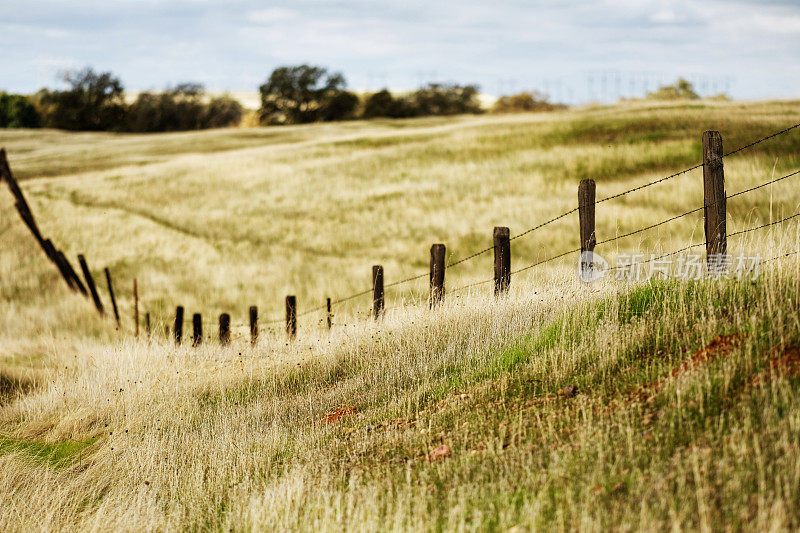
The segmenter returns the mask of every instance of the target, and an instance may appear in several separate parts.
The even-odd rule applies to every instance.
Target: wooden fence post
[[[430,273],[429,278],[430,284],[429,307],[432,309],[444,299],[445,265],[445,258],[446,248],[444,244],[432,244],[430,251]]]
[[[258,310],[257,306],[250,306],[249,311],[249,321],[250,329],[251,345],[254,346],[257,344],[258,338]]]
[[[146,313],[145,314],[145,331],[147,336],[150,337],[151,335],[151,328],[150,313],[148,312]]]
[[[296,337],[297,329],[297,321],[296,298],[294,295],[290,295],[285,298],[286,316],[286,329],[290,339],[294,339]]]
[[[222,313],[219,318],[219,341],[222,346],[227,346],[230,342],[230,315],[226,313]],[[251,322],[251,333],[252,331],[252,321]],[[250,310],[254,309],[252,306]],[[250,318],[252,319],[252,313]]]
[[[72,266],[67,258],[62,251],[57,251],[57,255],[64,266],[66,268],[73,283],[77,289],[84,297],[88,297],[89,295],[84,285]]]
[[[183,306],[177,306],[176,311],[174,325],[174,337],[176,345],[180,345],[182,341],[183,326],[184,316],[184,310]],[[167,336],[169,331],[167,325]]]
[[[69,288],[73,291],[78,291],[77,286],[70,276],[67,265],[61,260],[61,257],[50,239],[45,239],[40,243],[45,253],[45,254],[57,268]]]
[[[111,301],[115,319],[117,324],[117,329],[120,330],[120,318],[118,309],[116,301],[111,277],[109,269],[106,267],[104,270],[108,288],[109,294]]]
[[[595,209],[596,187],[595,181],[591,179],[585,179],[580,182],[578,189],[578,203],[579,225],[580,244],[582,257],[580,265],[582,279],[588,279],[592,275],[594,264],[590,259],[584,260],[583,252],[593,252],[596,244],[595,223]]]
[[[508,292],[510,286],[511,276],[510,272],[511,268],[510,263],[511,259],[510,246],[510,231],[508,227],[495,227],[493,231],[494,259],[494,271],[495,295],[499,295]]]
[[[133,283],[134,310],[134,332],[136,339],[139,335],[139,309],[138,288],[138,284],[137,279],[134,278]]]
[[[327,321],[327,326],[329,330],[332,329],[333,320],[332,307],[332,302],[330,297],[326,297],[326,307],[327,313],[326,317]]]
[[[373,315],[376,321],[380,318],[383,311],[385,302],[384,291],[384,270],[382,265],[374,265],[372,268],[373,294]]]
[[[78,258],[85,280],[90,292],[97,311],[102,317],[104,314],[104,308],[96,288],[95,284],[84,255],[80,254]]]
[[[195,347],[201,346],[203,337],[202,328],[202,317],[200,313],[194,313],[192,318],[193,330],[192,345]]]
[[[704,226],[706,242],[707,260],[707,267],[710,272],[721,271],[725,266],[724,258],[727,251],[726,226],[726,196],[724,184],[723,151],[723,142],[720,133],[716,131],[705,131],[702,136],[703,154],[704,221]]]

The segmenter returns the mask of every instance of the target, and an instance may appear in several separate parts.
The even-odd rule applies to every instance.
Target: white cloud
[[[289,9],[277,7],[251,11],[247,13],[247,20],[253,23],[260,24],[271,24],[279,22],[284,22],[298,18],[298,14],[296,11]]]
[[[800,16],[764,14],[762,13],[753,16],[749,21],[754,29],[766,32],[770,32],[783,35],[800,35]]]
[[[666,24],[674,23],[678,21],[678,17],[672,9],[662,9],[653,14],[650,19],[652,22]]]

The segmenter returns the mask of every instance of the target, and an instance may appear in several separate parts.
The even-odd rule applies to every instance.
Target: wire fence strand
[[[666,176],[609,196],[596,201],[595,204],[606,202],[672,179],[703,167],[703,162],[693,166]],[[717,202],[679,214],[657,223],[631,232],[598,242],[597,245],[605,244],[650,230],[715,205]],[[722,158],[729,157],[774,138],[783,135],[800,127],[800,122],[723,154]],[[578,211],[580,207],[575,207],[509,238],[509,240],[516,240],[558,221]],[[511,275],[522,272],[582,250],[578,248],[564,252],[511,272]],[[448,269],[469,261],[493,250],[496,246],[492,245],[461,259],[449,262],[444,266]],[[791,177],[800,174],[799,170],[792,173],[736,193],[727,197],[729,199],[752,191]],[[386,284],[383,288],[390,288],[421,279],[430,275],[426,272]],[[372,288],[331,301],[331,305],[340,304],[371,293]],[[491,283],[494,279],[490,279],[462,286],[450,291],[454,292],[484,284]],[[304,316],[327,309],[327,304],[315,307],[297,315],[297,317]],[[264,321],[264,324],[280,323],[284,318]],[[734,236],[743,232],[738,232],[728,236]],[[745,231],[752,231],[760,228],[753,228]],[[676,253],[686,251],[682,249]],[[693,245],[688,248],[697,246]]]

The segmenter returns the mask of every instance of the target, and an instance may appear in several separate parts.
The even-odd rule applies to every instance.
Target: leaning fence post
[[[193,332],[192,343],[194,347],[200,346],[202,343],[202,317],[200,313],[194,313],[192,320],[193,328]]]
[[[257,306],[250,306],[249,311],[249,321],[250,329],[251,345],[254,346],[257,344],[258,336],[258,310]]]
[[[104,308],[97,291],[95,283],[88,266],[84,255],[80,254],[78,258],[85,280],[90,292],[97,311],[102,317],[104,314]]]
[[[148,312],[146,313],[145,314],[145,331],[147,336],[150,337],[151,335],[151,328],[150,313]]]
[[[326,309],[327,313],[326,317],[327,321],[327,326],[329,330],[332,329],[333,321],[332,306],[332,302],[330,297],[326,297]]]
[[[184,315],[184,308],[181,306],[177,306],[176,311],[174,325],[174,337],[176,345],[180,345],[182,340],[183,325]],[[169,335],[169,330],[167,325],[167,335]]]
[[[703,154],[704,222],[707,257],[707,266],[709,271],[718,271],[724,267],[724,257],[727,251],[726,228],[726,195],[724,185],[723,150],[722,136],[716,131],[705,131],[702,136]]]
[[[88,297],[88,293],[82,282],[67,258],[62,251],[56,251],[59,259],[67,270],[70,277],[75,285],[77,289],[84,297]]]
[[[286,316],[286,329],[290,339],[296,338],[297,328],[296,296],[290,295],[285,298]]]
[[[495,296],[509,291],[511,277],[510,270],[510,261],[511,257],[510,250],[510,231],[508,227],[495,227],[493,231],[494,267]]]
[[[230,315],[226,313],[222,313],[219,318],[219,341],[222,346],[227,346],[230,342]]]
[[[379,319],[383,311],[385,302],[384,293],[384,270],[382,265],[374,265],[372,268],[373,292],[373,315],[376,320]]]
[[[432,244],[430,251],[430,286],[429,307],[433,308],[444,299],[445,263],[445,258],[446,248],[444,244]]]
[[[109,294],[111,301],[115,319],[117,324],[117,329],[120,329],[120,318],[118,309],[116,301],[111,277],[109,269],[106,267],[104,270],[108,288]]]
[[[591,276],[594,266],[591,258],[591,254],[584,255],[584,251],[593,253],[596,244],[595,225],[595,209],[596,187],[595,181],[591,179],[584,179],[579,183],[578,195],[579,233],[580,237],[581,259],[580,265],[582,278],[586,279],[586,276]]]
[[[139,335],[139,309],[138,288],[138,284],[137,279],[134,278],[133,283],[134,310],[134,332],[136,339]]]

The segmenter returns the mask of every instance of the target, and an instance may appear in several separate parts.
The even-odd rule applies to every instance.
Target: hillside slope
[[[588,109],[561,114],[329,126],[279,130],[274,135],[303,135],[303,140],[195,153],[203,134],[232,141],[247,130],[179,135],[179,154],[135,165],[131,155],[157,149],[161,136],[92,138],[85,172],[71,168],[44,176],[36,170],[55,148],[43,139],[64,136],[64,159],[83,143],[57,132],[28,133],[29,155],[10,156],[43,227],[72,255],[83,250],[96,269],[109,264],[120,282],[123,332],[94,316],[87,300],[67,294],[0,192],[0,527],[4,529],[419,530],[797,529],[800,525],[800,262],[800,231],[795,219],[730,238],[729,251],[767,258],[757,278],[579,282],[572,255],[513,277],[510,295],[495,300],[489,284],[452,294],[435,311],[414,303],[425,296],[426,282],[388,294],[391,309],[380,323],[358,317],[368,300],[338,310],[330,334],[307,318],[291,344],[276,325],[251,348],[241,334],[228,349],[208,340],[200,348],[175,347],[159,333],[149,340],[131,339],[129,282],[135,275],[145,289],[144,307],[166,322],[176,302],[210,317],[257,303],[269,314],[279,314],[282,295],[293,290],[302,303],[369,287],[369,265],[382,261],[391,280],[425,271],[430,242],[445,241],[454,260],[489,246],[492,225],[507,223],[514,234],[574,207],[578,179],[594,176],[601,197],[666,176],[698,162],[700,132],[720,129],[730,149],[797,122],[799,104],[777,103],[740,106]],[[598,239],[618,235],[703,205],[699,174],[695,171],[598,206]],[[729,195],[800,168],[797,131],[724,161]],[[797,182],[788,179],[728,201],[729,233],[779,220],[798,211]],[[619,253],[669,251],[702,241],[702,218],[692,215],[597,250],[612,259]],[[512,264],[517,268],[573,247],[578,239],[575,217],[569,217],[512,243]],[[448,288],[490,277],[492,257],[488,254],[448,271]]]

